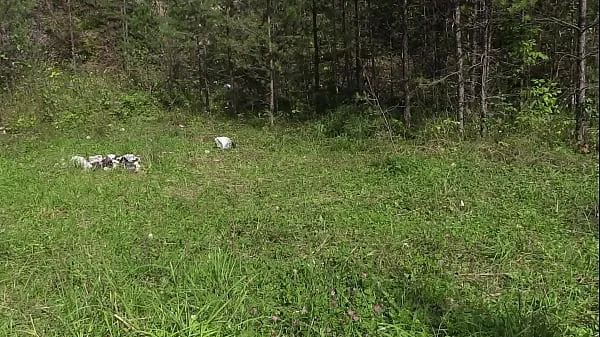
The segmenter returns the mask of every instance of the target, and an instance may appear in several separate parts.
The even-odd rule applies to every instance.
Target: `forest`
[[[0,8],[0,80],[6,101],[14,101],[15,93],[31,92],[31,81],[60,72],[108,74],[130,90],[138,91],[131,97],[122,97],[119,105],[91,109],[117,114],[137,115],[142,111],[114,112],[123,106],[152,104],[164,109],[182,109],[195,115],[220,115],[238,118],[259,118],[270,125],[279,120],[305,121],[327,117],[325,127],[333,136],[358,127],[369,132],[382,128],[391,134],[411,137],[420,130],[440,127],[465,137],[483,137],[514,131],[571,141],[582,149],[597,144],[598,94],[598,2],[514,0],[426,1],[298,1],[291,3],[268,1],[125,1],[109,0],[63,1],[5,0]],[[21,111],[18,103],[10,104],[2,119],[7,125],[49,122],[72,125],[89,117],[78,111],[61,112],[53,94],[47,93],[35,103],[36,113]],[[43,89],[38,82],[36,90],[53,91],[51,82]],[[97,106],[107,105],[99,96]]]

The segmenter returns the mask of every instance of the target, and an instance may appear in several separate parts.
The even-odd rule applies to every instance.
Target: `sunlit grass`
[[[584,156],[557,149],[539,148],[516,139],[499,145],[487,143],[399,142],[394,147],[380,140],[321,139],[300,128],[261,129],[197,118],[179,125],[114,125],[100,134],[0,135],[0,335],[17,336],[429,336],[592,336],[598,334],[598,226],[593,216],[598,192],[597,155]],[[137,175],[119,171],[82,172],[65,162],[72,154],[127,153],[140,154],[145,170]],[[214,148],[213,136],[230,135],[239,146],[224,152]]]

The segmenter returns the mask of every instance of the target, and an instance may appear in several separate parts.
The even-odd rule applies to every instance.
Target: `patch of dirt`
[[[59,209],[42,209],[40,212],[40,217],[45,218],[53,219],[66,217],[68,214],[67,210]]]
[[[170,196],[180,198],[187,200],[195,200],[199,195],[205,191],[205,189],[203,186],[194,185],[190,186],[171,186],[166,188],[166,193]]]
[[[206,135],[199,135],[195,134],[188,137],[185,137],[195,142],[202,143],[206,142],[210,142],[213,146],[214,144],[214,137]]]
[[[257,153],[247,153],[243,155],[243,158],[247,159],[256,160],[260,160],[264,158],[264,155]]]
[[[201,155],[199,156],[195,156],[188,159],[188,163],[192,165],[198,166],[201,165],[212,164],[216,165],[221,163],[223,162],[223,158],[216,158],[212,157],[209,155]]]

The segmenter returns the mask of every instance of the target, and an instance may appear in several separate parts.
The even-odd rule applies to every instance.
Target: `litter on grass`
[[[225,137],[221,136],[223,137],[217,137],[215,138],[215,142],[218,148],[223,149],[227,149],[234,148],[237,146],[236,145],[229,137]]]
[[[98,169],[107,170],[111,170],[115,168],[124,168],[135,173],[141,168],[140,159],[139,157],[133,154],[127,154],[121,155],[109,154],[107,155],[96,155],[85,157],[77,155],[72,156],[71,161],[75,163],[75,165],[84,169],[85,170],[94,170]]]

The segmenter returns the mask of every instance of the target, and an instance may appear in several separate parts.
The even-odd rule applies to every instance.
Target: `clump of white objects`
[[[76,165],[86,170],[93,169],[97,169],[110,170],[116,168],[124,168],[130,170],[128,171],[137,172],[141,167],[140,158],[133,154],[127,154],[121,155],[109,154],[107,155],[95,155],[87,157],[76,155],[72,156],[71,160]]]

